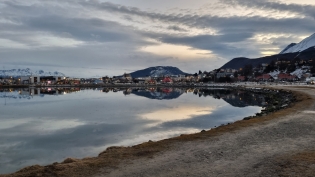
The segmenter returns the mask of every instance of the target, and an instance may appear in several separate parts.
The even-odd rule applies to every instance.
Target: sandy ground
[[[99,177],[105,177],[161,176],[194,176],[198,177],[205,176],[300,176],[315,176],[315,158],[313,150],[315,150],[315,104],[305,105],[305,110],[297,110],[293,113],[272,121],[268,121],[261,124],[218,136],[195,141],[177,143],[169,150],[158,154],[151,158],[143,158],[126,163],[122,163],[116,169],[104,168],[102,173],[94,176]],[[315,98],[315,91],[308,88],[290,88],[293,90],[301,91],[310,94],[312,98]],[[303,155],[311,159],[299,158]],[[295,165],[291,163],[299,163]],[[297,166],[300,164],[302,167]],[[296,167],[297,169],[291,168]]]
[[[232,124],[220,127],[201,133],[190,135],[186,135],[156,142],[148,142],[131,147],[112,147],[101,153],[98,157],[88,158],[80,160],[70,158],[61,163],[56,163],[46,166],[32,166],[10,175],[0,175],[0,177],[31,177],[35,176],[54,177],[80,176],[109,177],[125,177],[184,176],[272,176],[315,176],[315,91],[314,87],[310,88],[304,87],[291,87],[284,87],[298,92],[297,94],[300,101],[290,108],[258,118],[236,122]],[[307,94],[298,94],[302,92]]]

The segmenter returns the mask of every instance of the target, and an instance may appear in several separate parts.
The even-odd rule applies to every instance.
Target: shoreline
[[[216,137],[227,133],[231,133],[254,126],[258,126],[266,122],[286,116],[297,110],[302,110],[303,106],[311,104],[314,100],[310,98],[307,94],[296,91],[293,92],[297,101],[287,108],[276,111],[266,115],[259,115],[259,118],[252,117],[249,119],[242,120],[226,125],[220,126],[216,128],[194,134],[182,135],[181,136],[154,142],[151,141],[130,147],[110,147],[100,153],[98,157],[86,158],[79,160],[70,158],[66,159],[61,163],[53,163],[52,165],[42,166],[36,165],[24,168],[17,172],[10,175],[0,175],[0,177],[15,176],[35,176],[39,175],[46,176],[86,176],[95,175],[97,170],[104,168],[114,168],[127,161],[146,158],[154,158],[154,156],[162,152],[169,151],[175,144],[196,141],[201,141],[210,138]],[[274,88],[266,87],[266,89],[278,89]],[[284,87],[279,89],[285,89]]]
[[[223,87],[223,88],[228,87],[226,88],[235,87],[263,87],[270,86],[268,87],[278,86],[276,87],[283,86],[301,86],[312,87],[312,85],[309,85],[305,83],[293,82],[284,83],[278,82],[259,83],[255,82],[242,82],[238,83],[219,83],[205,84],[207,83],[202,84],[198,83],[184,84],[77,84],[51,85],[0,85],[0,88],[85,88],[83,87],[90,88],[137,88],[150,87],[148,88],[155,87],[180,87],[185,88],[198,87],[208,87],[212,88]]]

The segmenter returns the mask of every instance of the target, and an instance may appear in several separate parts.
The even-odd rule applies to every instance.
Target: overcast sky
[[[0,0],[0,66],[4,69],[21,68],[42,69],[46,71],[59,71],[69,76],[83,77],[102,76],[107,75],[112,76],[130,72],[152,66],[175,66],[186,72],[194,73],[201,70],[209,71],[220,67],[225,63],[235,57],[246,57],[253,58],[278,53],[289,44],[293,42],[299,42],[315,32],[315,0],[283,0],[279,1],[269,0],[168,0],[73,0]]]

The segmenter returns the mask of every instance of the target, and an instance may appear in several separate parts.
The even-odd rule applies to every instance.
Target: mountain
[[[290,44],[287,48],[283,50],[280,54],[290,53],[301,52],[305,50],[310,48],[314,48],[315,46],[315,32],[314,34],[306,38],[299,43],[295,45]]]
[[[220,68],[225,69],[230,68],[239,70],[240,68],[244,68],[245,65],[251,65],[254,67],[259,66],[257,65],[265,63],[269,64],[271,61],[275,61],[283,59],[290,60],[290,61],[296,58],[298,58],[304,60],[308,60],[312,58],[315,58],[315,48],[313,47],[311,47],[301,52],[289,53],[280,54],[269,56],[258,58],[253,59],[245,58],[235,58],[228,62]]]
[[[0,70],[0,76],[10,76],[14,77],[21,76],[28,76],[32,75],[37,76],[65,76],[64,74],[56,71],[54,72],[46,72],[42,70],[34,71],[33,71],[29,68],[25,68],[27,69],[18,69],[4,70]]]
[[[293,43],[289,44],[286,48],[282,50],[279,54],[284,54],[285,52],[286,51],[292,47],[298,44],[296,43]]]
[[[145,77],[149,76],[153,77],[157,77],[169,75],[179,75],[179,74],[183,75],[187,74],[176,67],[168,66],[158,66],[154,67],[150,67],[142,70],[140,70],[130,73],[133,78],[141,77]]]

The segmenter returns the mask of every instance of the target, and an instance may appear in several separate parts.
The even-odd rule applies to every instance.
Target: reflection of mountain
[[[145,97],[150,99],[167,100],[175,99],[180,97],[183,93],[187,93],[191,92],[196,95],[200,97],[205,97],[210,96],[216,99],[222,99],[231,105],[235,107],[257,106],[264,107],[268,99],[263,94],[259,93],[255,93],[246,91],[227,89],[210,89],[188,88],[190,89],[182,88],[136,88],[103,88],[101,91],[105,93],[114,92],[121,92],[125,95],[133,94],[139,96]],[[80,91],[81,90],[85,90],[85,88],[24,88],[22,89],[0,89],[0,98],[5,98],[20,99],[25,98],[29,99],[35,96],[56,95],[63,95],[71,93]]]
[[[229,95],[222,99],[231,105],[235,107],[239,107],[254,106],[259,106],[261,107],[265,105],[265,100],[263,96],[260,96],[256,94],[244,93],[245,94],[237,95]]]
[[[265,98],[263,94],[260,94],[249,92],[237,90],[221,89],[211,89],[213,90],[205,89],[199,89],[201,90],[196,90],[195,89],[194,94],[201,96],[211,96],[214,98],[218,99],[222,99],[231,105],[235,107],[257,106],[261,106],[259,107],[265,106],[266,103]]]
[[[139,89],[135,89],[130,92],[138,96],[142,96],[151,99],[166,100],[175,99],[182,95],[184,92],[185,91],[181,89],[167,88],[159,88],[150,90]]]

